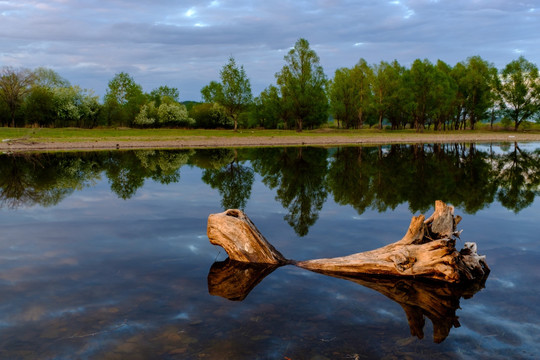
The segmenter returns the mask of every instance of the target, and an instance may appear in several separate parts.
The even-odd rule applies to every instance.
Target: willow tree
[[[306,39],[300,38],[284,58],[286,64],[276,75],[277,83],[280,89],[284,105],[295,119],[297,131],[302,131],[304,125],[311,127],[317,126],[327,121],[328,115],[328,101],[325,89],[327,84],[327,80],[322,67],[319,63],[319,58],[315,51],[310,48],[309,43]]]

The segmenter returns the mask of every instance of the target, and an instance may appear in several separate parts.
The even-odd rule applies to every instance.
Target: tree
[[[177,88],[165,86],[161,86],[157,88],[152,90],[148,96],[149,96],[150,100],[155,102],[155,106],[158,107],[160,106],[163,98],[168,98],[176,102],[179,102],[179,91]]]
[[[21,69],[17,70],[10,67],[4,67],[0,72],[0,97],[6,104],[9,111],[10,123],[12,127],[15,127],[15,116],[17,111],[21,105],[25,96],[31,91],[36,76],[29,69]]]
[[[164,125],[173,126],[189,126],[193,125],[195,121],[193,119],[189,118],[187,110],[185,106],[167,98],[165,99],[168,101],[163,101],[157,110],[158,118],[159,122]]]
[[[457,98],[461,104],[463,113],[463,117],[467,116],[471,125],[471,129],[474,129],[475,124],[479,121],[486,119],[490,114],[488,110],[493,107],[495,99],[493,95],[494,82],[497,76],[497,70],[493,65],[484,60],[479,56],[468,57],[466,62],[456,64],[455,69],[452,70],[452,78],[456,81],[458,89],[456,93]]]
[[[357,121],[354,125],[355,128],[360,128],[368,119],[373,113],[374,106],[372,83],[374,76],[373,71],[367,63],[365,59],[361,59],[353,68],[351,72],[351,76],[357,92],[358,96],[357,100],[358,104],[357,110],[358,112],[357,117]]]
[[[311,127],[317,126],[327,121],[328,115],[328,99],[325,91],[327,83],[327,80],[322,68],[319,64],[319,58],[314,50],[310,49],[308,41],[302,38],[295,43],[295,45],[284,58],[287,64],[275,75],[286,107],[294,118],[296,122],[297,131],[302,131],[304,124]]]
[[[35,80],[34,85],[44,87],[51,89],[62,87],[70,87],[70,82],[55,71],[51,69],[43,67],[37,67],[33,72],[35,76]]]
[[[376,111],[378,119],[378,123],[379,129],[382,129],[382,123],[389,106],[389,100],[393,93],[397,92],[399,88],[399,77],[396,77],[395,71],[391,64],[381,61],[378,65],[374,65],[372,70],[373,76],[372,84],[374,96],[374,108]]]
[[[522,122],[531,118],[539,113],[540,109],[540,80],[537,66],[527,60],[523,57],[520,58],[509,63],[502,71],[500,75],[501,84],[498,90],[500,97],[500,106],[502,113],[510,118],[514,123],[516,132]]]
[[[392,126],[392,129],[396,129],[406,124],[408,114],[407,113],[407,106],[411,97],[410,93],[404,85],[404,73],[406,72],[405,68],[399,64],[397,60],[395,60],[390,64],[390,68],[386,67],[384,71],[386,80],[389,82],[388,87],[389,87],[388,94],[383,102],[387,104],[385,110],[385,114]]]
[[[107,121],[110,126],[113,121],[122,125],[129,125],[133,122],[141,107],[145,101],[145,97],[143,93],[142,88],[139,84],[135,83],[134,79],[129,74],[122,72],[115,75],[108,85],[108,89],[104,98],[105,106],[107,113]]]
[[[286,110],[283,106],[282,100],[279,94],[279,90],[274,85],[270,85],[269,87],[263,90],[259,96],[255,98],[254,103],[255,115],[258,121],[258,125],[268,129],[269,128],[277,128],[282,127],[287,128],[287,115]]]
[[[329,91],[330,107],[334,117],[338,122],[338,128],[341,121],[343,127],[349,128],[354,126],[357,122],[358,116],[359,100],[358,102],[359,92],[351,74],[351,69],[347,68],[340,68],[335,71],[334,79],[330,82]]]
[[[153,126],[156,122],[157,116],[157,111],[155,107],[155,103],[153,101],[143,105],[134,120],[134,124],[143,127],[149,127]]]
[[[206,102],[214,102],[220,104],[225,110],[227,115],[231,117],[234,123],[234,131],[237,131],[238,123],[238,117],[240,113],[246,110],[252,101],[252,95],[250,83],[243,66],[238,67],[234,58],[231,56],[227,64],[223,66],[220,72],[221,84],[213,81],[208,85],[201,89],[201,93]]]
[[[40,126],[47,126],[53,124],[56,118],[55,98],[55,94],[53,90],[44,86],[33,86],[31,91],[25,99],[23,111],[25,120],[26,123],[37,124]]]
[[[437,116],[438,106],[443,103],[448,94],[448,75],[439,68],[435,66],[427,59],[422,60],[416,59],[411,68],[407,73],[407,85],[411,93],[412,101],[410,104],[410,108],[413,118],[414,126],[418,131],[425,127],[426,123],[433,121]]]
[[[216,103],[205,103],[194,105],[189,113],[191,118],[193,118],[195,122],[195,126],[199,128],[231,128],[230,120],[226,114],[222,106]]]

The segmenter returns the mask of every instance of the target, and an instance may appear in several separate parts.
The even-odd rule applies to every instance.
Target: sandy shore
[[[354,136],[345,135],[311,136],[285,136],[263,137],[259,136],[245,137],[186,137],[164,140],[154,140],[120,139],[112,141],[75,141],[71,142],[20,140],[3,141],[0,145],[0,151],[6,152],[13,151],[44,151],[67,150],[94,150],[117,149],[169,148],[171,149],[211,147],[245,147],[268,146],[290,146],[307,145],[322,146],[368,144],[415,143],[439,143],[472,142],[484,143],[489,142],[513,142],[540,141],[540,133],[517,133],[513,134],[492,132],[494,133],[432,134],[389,134],[369,136],[364,135]]]

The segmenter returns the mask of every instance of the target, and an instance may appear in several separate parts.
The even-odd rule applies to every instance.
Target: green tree
[[[157,88],[152,90],[148,96],[150,100],[150,101],[154,101],[156,107],[160,106],[163,98],[168,98],[176,102],[179,102],[179,91],[177,88],[165,86],[161,86]]]
[[[372,119],[374,114],[373,109],[374,111],[373,81],[374,77],[373,69],[369,66],[365,59],[360,59],[358,63],[352,68],[351,74],[352,80],[355,85],[357,96],[358,107],[357,121],[354,125],[355,128],[361,128],[365,122],[370,122],[370,128],[373,123],[374,122],[369,120]]]
[[[408,117],[407,108],[411,95],[407,88],[405,87],[404,76],[406,69],[399,64],[397,60],[395,60],[390,64],[390,68],[385,66],[383,71],[384,73],[383,77],[387,82],[388,92],[387,96],[383,99],[383,104],[386,103],[386,106],[384,110],[385,115],[392,125],[392,129],[397,129],[405,125]],[[383,66],[381,65],[377,72],[378,73]],[[377,108],[378,110],[379,105],[378,103]]]
[[[452,67],[439,59],[434,69],[434,75],[436,80],[434,86],[434,107],[427,126],[433,124],[435,130],[442,130],[445,126],[452,118],[457,91],[457,84],[451,75]]]
[[[358,118],[359,98],[360,93],[357,87],[357,83],[353,81],[352,72],[350,68],[340,68],[335,71],[334,77],[329,86],[329,91],[330,107],[334,117],[338,121],[338,128],[340,125],[346,128],[354,127],[357,123]]]
[[[422,60],[416,59],[410,70],[406,73],[407,79],[406,85],[409,89],[411,94],[410,111],[411,111],[414,128],[418,131],[424,128],[426,124],[431,124],[439,115],[440,107],[446,106],[445,101],[452,95],[449,71],[445,71],[442,69],[447,65],[439,61],[439,66],[435,66],[427,59]]]
[[[254,99],[254,112],[259,126],[266,128],[288,128],[288,115],[280,96],[278,88],[273,85],[271,85],[263,90],[259,96]]]
[[[220,104],[225,110],[227,114],[234,121],[234,131],[237,131],[239,115],[248,108],[252,101],[252,93],[249,79],[246,74],[243,66],[238,67],[234,58],[231,56],[227,64],[223,66],[220,72],[221,84],[213,81],[208,85],[201,89],[201,93],[205,101]]]
[[[168,126],[191,126],[196,122],[189,117],[188,112],[185,105],[176,102],[166,96],[157,110],[158,119],[160,124]]]
[[[158,117],[157,113],[157,109],[155,107],[155,103],[156,102],[152,101],[148,103],[143,105],[142,106],[134,121],[134,124],[141,127],[151,127],[155,125]]]
[[[123,126],[130,125],[134,122],[136,116],[139,112],[141,107],[145,102],[146,100],[140,85],[136,83],[130,75],[124,72],[122,72],[115,75],[109,82],[107,91],[104,98],[105,107],[108,125],[115,123],[119,124]]]
[[[38,67],[33,71],[35,78],[34,85],[44,87],[51,89],[62,87],[67,87],[71,86],[70,82],[55,71],[51,69],[43,67]]]
[[[3,67],[0,71],[0,98],[7,106],[9,113],[9,118],[8,125],[15,127],[16,123],[16,113],[22,104],[24,99],[30,92],[35,81],[35,74],[27,69],[15,69],[11,67]],[[2,120],[2,125],[6,125],[3,119]]]
[[[31,91],[25,99],[24,104],[24,116],[26,124],[37,124],[40,126],[48,126],[53,124],[56,119],[55,94],[53,90],[44,86],[33,86]]]
[[[189,116],[194,119],[196,127],[201,128],[232,128],[230,120],[222,106],[216,103],[204,103],[194,105],[189,113]]]
[[[400,85],[400,75],[396,72],[396,68],[391,64],[387,62],[381,61],[378,65],[374,65],[372,69],[373,76],[372,85],[374,98],[373,105],[377,115],[379,129],[382,129],[383,120],[392,105],[393,97],[398,93]]]
[[[538,69],[536,65],[528,61],[523,57],[509,63],[501,72],[500,77],[501,83],[499,88],[500,102],[500,107],[503,114],[511,119],[514,123],[514,128],[516,131],[521,123],[538,115],[540,108],[540,82]]]
[[[276,74],[277,83],[280,89],[283,100],[286,107],[295,120],[297,131],[302,131],[304,125],[311,127],[318,126],[328,120],[328,101],[325,89],[327,84],[327,80],[322,67],[319,63],[319,58],[314,50],[310,49],[308,41],[301,38],[295,44],[294,48],[290,50],[285,57],[286,64],[281,71]]]
[[[497,72],[496,68],[491,64],[484,60],[479,56],[469,57],[463,65],[465,69],[464,76],[461,77],[461,92],[464,97],[464,107],[472,129],[474,129],[476,123],[485,119],[490,115],[489,109],[493,107],[495,99],[493,95],[493,87]]]

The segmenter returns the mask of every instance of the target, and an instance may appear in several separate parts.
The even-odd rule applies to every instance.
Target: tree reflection
[[[322,208],[327,196],[326,184],[327,158],[327,149],[309,147],[305,148],[263,149],[254,162],[254,167],[263,177],[263,182],[272,189],[277,187],[277,194],[276,199],[289,211],[285,218],[299,236],[304,236],[309,232],[309,227],[315,223],[318,218],[318,213]]]
[[[245,208],[251,194],[256,172],[260,174],[263,182],[268,188],[277,190],[275,199],[288,211],[284,218],[299,236],[305,236],[316,221],[329,193],[337,204],[352,206],[360,215],[367,210],[385,211],[407,203],[412,212],[426,212],[437,199],[450,203],[468,213],[474,213],[496,201],[516,213],[531,205],[540,191],[540,149],[532,151],[517,144],[493,147],[479,147],[473,144],[417,144],[370,147],[343,147],[329,150],[314,147],[241,149],[155,150],[41,154],[16,154],[0,156],[0,206],[12,208],[37,205],[48,206],[57,204],[75,191],[91,186],[105,174],[112,192],[122,199],[132,198],[148,179],[165,184],[180,182],[180,168],[186,164],[203,169],[202,181],[219,191],[222,208]]]
[[[456,144],[418,145],[393,145],[386,147],[359,148],[355,147],[339,149],[333,156],[328,174],[328,184],[336,202],[343,205],[351,205],[361,214],[368,208],[383,211],[403,203],[408,203],[411,210],[425,212],[435,200],[439,199],[459,207],[470,213],[474,213],[492,202],[497,189],[496,172],[487,153],[478,151],[474,145],[467,146]]]
[[[513,149],[502,156],[497,163],[497,170],[500,187],[496,197],[503,206],[512,210],[516,213],[531,205],[540,192],[540,150],[530,153],[522,150],[517,143],[514,143]]]
[[[222,158],[222,161],[229,161],[232,156],[232,161],[217,169],[213,168],[207,169],[203,172],[202,180],[218,191],[222,197],[221,204],[224,210],[229,209],[245,209],[246,204],[251,195],[251,191],[254,180],[254,174],[251,168],[241,164],[238,159],[238,151],[227,150],[233,154],[228,154]]]
[[[181,151],[147,150],[141,150],[139,151],[118,152],[110,153],[103,158],[103,168],[111,186],[111,190],[122,199],[128,199],[135,195],[136,191],[144,185],[145,179],[149,178],[164,184],[180,181],[180,168],[188,162],[193,150]]]
[[[45,207],[55,205],[76,190],[80,190],[89,185],[99,178],[99,171],[92,159],[75,158],[63,155],[51,156],[47,154],[32,155],[18,154],[20,155],[1,156],[0,161],[0,206],[15,208],[26,206],[40,205]]]

